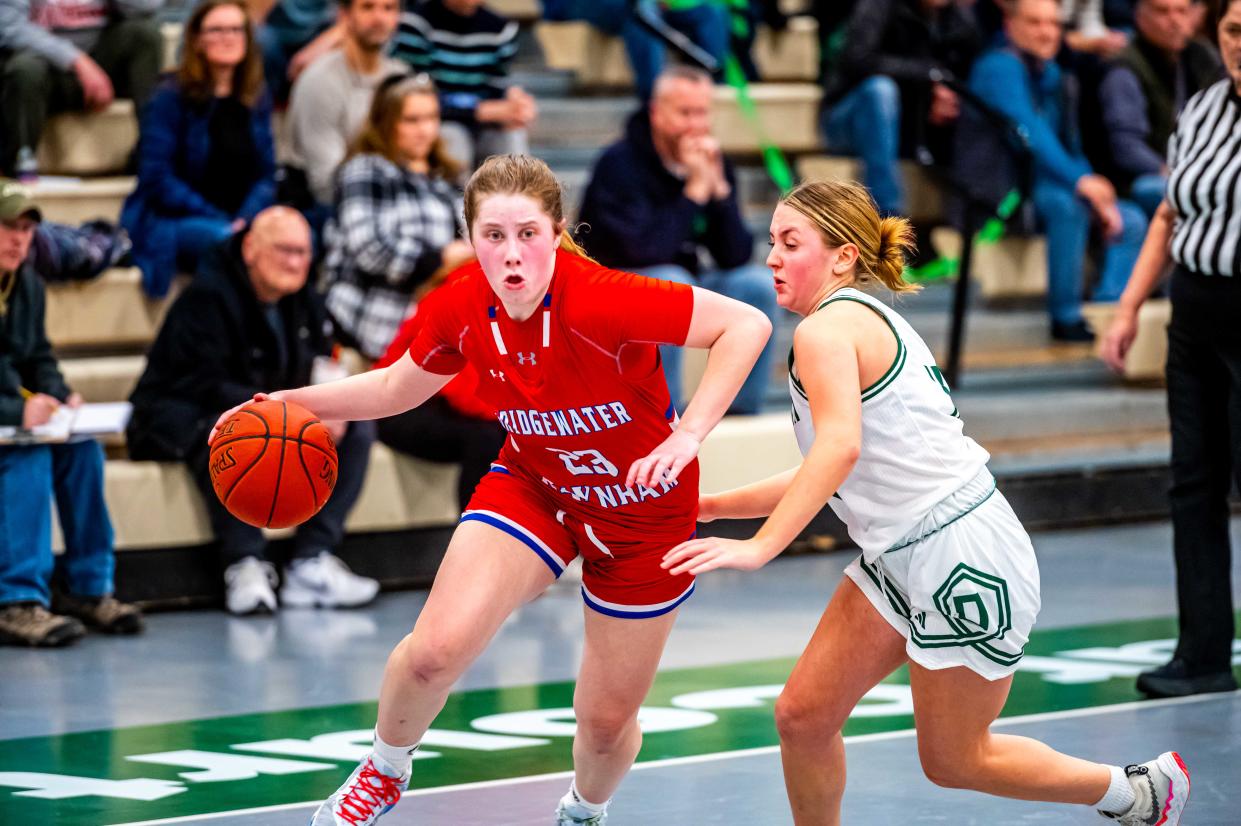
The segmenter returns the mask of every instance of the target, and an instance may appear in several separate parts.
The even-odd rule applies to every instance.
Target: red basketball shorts
[[[614,526],[596,527],[560,507],[551,494],[535,483],[496,463],[480,482],[460,520],[483,522],[519,540],[548,565],[557,578],[579,554],[583,560],[582,598],[591,609],[606,615],[624,618],[648,618],[671,612],[694,592],[694,578],[687,574],[673,576],[659,566],[666,551],[693,535],[694,527],[688,520],[683,530],[672,536],[654,537],[647,531],[618,531]]]

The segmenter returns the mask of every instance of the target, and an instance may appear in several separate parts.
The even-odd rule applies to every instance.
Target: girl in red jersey
[[[425,402],[468,362],[480,375],[479,397],[495,407],[509,437],[492,471],[481,481],[458,526],[415,627],[389,657],[380,694],[374,749],[313,817],[314,826],[370,824],[394,805],[409,782],[412,755],[454,684],[513,610],[543,592],[575,556],[582,555],[585,642],[576,691],[575,779],[556,811],[558,823],[604,823],[607,803],[640,750],[637,711],[649,688],[678,607],[693,591],[693,578],[660,569],[662,554],[693,534],[696,522],[699,445],[727,409],[771,333],[764,314],[739,302],[696,288],[605,269],[584,256],[565,232],[560,185],[543,162],[525,156],[497,156],[486,161],[466,185],[465,216],[478,261],[424,303],[427,321],[405,359],[367,374],[269,396],[304,406],[325,420],[387,417]],[[692,401],[679,418],[672,407],[656,349],[662,343],[711,349],[706,371]]]

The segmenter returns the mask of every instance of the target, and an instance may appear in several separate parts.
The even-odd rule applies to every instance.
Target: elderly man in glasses
[[[275,567],[267,560],[267,542],[261,530],[236,520],[218,501],[209,479],[207,433],[220,412],[251,399],[256,392],[300,386],[312,382],[333,347],[319,295],[307,284],[312,254],[310,229],[297,211],[277,205],[258,214],[250,228],[228,239],[204,260],[191,286],[174,303],[149,353],[147,367],[131,397],[135,409],[127,434],[130,458],[185,461],[202,492],[219,548],[226,588],[226,608],[235,615],[270,613],[277,608]],[[338,447],[339,473],[333,495],[318,513],[296,530],[291,559],[285,569],[279,600],[287,607],[352,607],[370,602],[379,590],[377,581],[353,574],[334,553],[343,536],[345,519],[360,492],[374,435],[373,422],[327,422]]]

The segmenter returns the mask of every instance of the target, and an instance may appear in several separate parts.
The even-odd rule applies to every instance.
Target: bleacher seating
[[[900,161],[901,172],[904,182],[909,216],[916,221],[941,221],[944,213],[941,189],[926,168],[912,161]],[[863,171],[860,159],[842,156],[810,155],[799,159],[797,165],[800,180],[862,180]]]
[[[126,176],[113,176],[92,178],[59,180],[43,178],[32,188],[46,220],[74,225],[94,219],[102,219],[114,222],[118,220],[124,199],[135,188],[135,178]]]
[[[55,285],[47,290],[46,327],[49,338],[58,350],[90,348],[111,351],[126,348],[144,349],[153,339],[172,298],[151,301],[141,290],[141,273],[135,268],[115,268],[90,281]]]
[[[1171,305],[1168,299],[1150,299],[1144,303],[1139,313],[1137,335],[1125,359],[1123,377],[1129,380],[1158,380],[1164,377],[1167,354],[1167,328],[1171,318]],[[1097,337],[1097,352],[1101,351],[1102,339],[1114,318],[1116,306],[1110,303],[1084,304],[1082,313]]]
[[[988,300],[1038,296],[1045,295],[1047,287],[1047,261],[1046,240],[1041,236],[1006,236],[994,242],[976,242],[973,247],[971,278],[977,284],[979,295]],[[941,227],[932,231],[932,243],[941,256],[959,259],[962,248],[960,234],[956,229]]]
[[[125,168],[138,137],[138,126],[133,102],[129,100],[117,100],[101,113],[67,113],[56,115],[48,120],[37,152],[38,168],[42,174],[85,176],[115,174]]]
[[[812,152],[822,148],[817,119],[822,92],[820,85],[805,83],[761,83],[748,86],[748,93],[755,105],[763,137],[784,151],[790,153]],[[762,150],[759,132],[742,110],[736,88],[718,85],[715,90],[712,129],[724,152],[741,155],[758,155]]]
[[[589,88],[630,88],[634,79],[621,39],[604,33],[586,22],[538,22],[534,27],[535,34],[543,50],[548,66],[555,69],[573,72],[578,85]],[[759,28],[753,52],[755,62],[763,81],[814,81],[818,72],[818,23],[809,16],[793,17],[786,32],[775,32],[766,27]]]

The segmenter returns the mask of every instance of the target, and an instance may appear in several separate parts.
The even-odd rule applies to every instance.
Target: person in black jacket
[[[87,440],[51,444],[5,445],[0,448],[0,642],[38,646],[58,646],[72,643],[84,634],[83,622],[110,633],[135,633],[143,629],[139,610],[112,597],[114,568],[113,533],[104,496],[104,452],[97,441]],[[28,430],[48,422],[60,406],[79,407],[83,398],[66,386],[44,329],[44,289],[28,259],[33,234],[41,216],[27,189],[13,181],[0,178],[0,427]],[[55,498],[65,542],[65,554],[57,561],[52,550],[49,500]],[[50,593],[54,577],[65,593]]]
[[[318,295],[307,284],[312,252],[309,226],[299,213],[286,207],[271,207],[258,214],[251,228],[226,240],[202,261],[194,283],[175,301],[148,355],[148,364],[131,398],[135,411],[127,432],[130,458],[186,462],[203,494],[225,568],[226,606],[234,615],[274,611],[276,571],[265,559],[266,541],[261,530],[241,522],[227,512],[214,494],[209,476],[207,434],[220,412],[250,399],[257,392],[305,385],[333,347],[326,315]],[[358,498],[374,433],[373,423],[328,422],[338,448],[339,472],[333,495],[317,514],[298,528],[280,596],[286,606],[346,607],[367,603],[377,594],[378,582],[353,574],[332,552],[343,537],[345,517]]]
[[[774,323],[777,308],[770,270],[750,263],[755,242],[742,216],[736,195],[734,172],[710,132],[712,81],[705,72],[680,65],[664,72],[657,78],[649,108],[637,112],[629,121],[624,138],[607,148],[596,164],[581,207],[579,229],[585,248],[604,265],[657,278],[696,285],[744,302],[763,311]],[[769,341],[729,412],[751,414],[760,410],[770,374],[773,345]],[[664,346],[661,355],[674,406],[681,409],[681,349]],[[709,254],[716,268],[701,268],[700,251]]]
[[[868,0],[854,3],[851,15],[827,40],[824,55],[824,108],[821,123],[829,152],[861,156],[865,181],[883,214],[904,215],[904,194],[897,165],[899,155],[913,156],[927,149],[944,162],[953,127],[961,111],[957,95],[943,82],[932,79],[932,72],[964,79],[983,42],[968,0]]]

